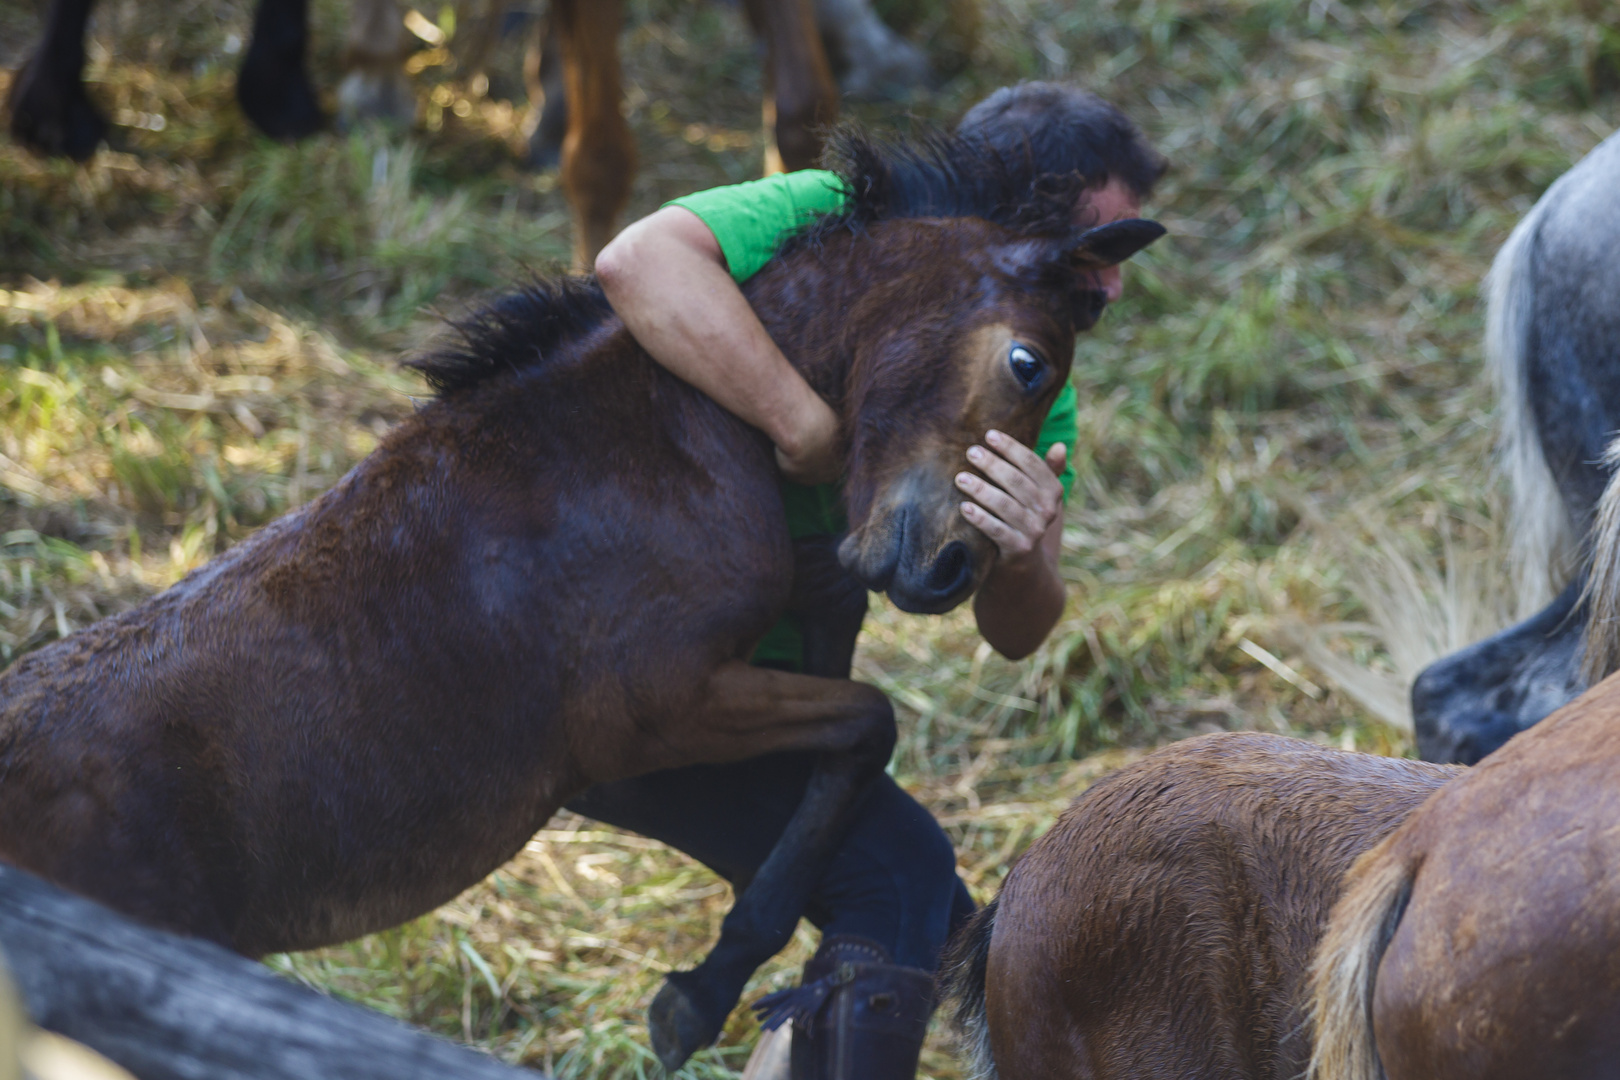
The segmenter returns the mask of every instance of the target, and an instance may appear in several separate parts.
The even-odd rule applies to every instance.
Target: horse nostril
[[[960,541],[953,541],[941,551],[930,568],[925,583],[927,589],[937,594],[952,594],[962,586],[963,578],[971,574],[971,556],[965,544]]]

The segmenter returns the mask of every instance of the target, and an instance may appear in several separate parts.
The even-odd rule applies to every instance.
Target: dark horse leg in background
[[[11,133],[19,142],[40,153],[87,161],[107,134],[108,125],[85,92],[82,79],[85,56],[84,39],[93,0],[54,0],[47,14],[45,34],[39,46],[21,70],[9,95]],[[261,0],[256,12],[252,38],[238,77],[237,96],[244,113],[265,133],[277,139],[296,139],[316,132],[324,123],[306,68],[307,36],[307,0]]]
[[[253,36],[237,76],[237,101],[246,117],[273,139],[302,139],[327,125],[309,80],[309,69],[304,60],[309,51],[309,0],[259,0],[259,10],[253,14]]]
[[[307,69],[307,0],[260,0],[255,16],[251,41],[238,75],[237,97],[244,114],[265,133],[275,139],[292,140],[312,135],[325,125]]]
[[[1613,256],[1620,243],[1620,205],[1612,195],[1620,186],[1620,137],[1611,136],[1552,186],[1513,233],[1493,264],[1489,285],[1487,343],[1509,418],[1515,486],[1536,491],[1555,490],[1557,506],[1543,512],[1564,515],[1564,521],[1516,522],[1518,529],[1566,525],[1570,536],[1586,538],[1611,471],[1603,463],[1604,450],[1620,429],[1620,265]],[[1413,684],[1412,703],[1418,747],[1425,760],[1471,764],[1587,689],[1582,669],[1586,606],[1580,599],[1590,553],[1582,550],[1573,578],[1542,613],[1428,667]]]
[[[82,78],[85,57],[84,38],[92,0],[54,0],[47,13],[45,33],[38,47],[19,71],[8,96],[11,134],[18,142],[44,155],[64,155],[81,162],[91,157],[107,133],[107,124],[85,93]]]

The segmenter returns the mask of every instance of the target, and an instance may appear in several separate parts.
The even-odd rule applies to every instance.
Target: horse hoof
[[[672,1075],[699,1049],[712,1043],[719,1035],[720,1026],[705,1019],[701,1009],[691,996],[677,984],[678,977],[692,974],[688,972],[671,973],[649,1007],[648,1020],[652,1047],[667,1074]]]
[[[53,79],[39,67],[37,57],[28,62],[18,74],[8,100],[11,134],[16,141],[37,153],[48,156],[65,156],[80,162],[90,159],[107,135],[107,125],[77,81],[67,83]]]
[[[267,62],[251,54],[239,72],[237,90],[238,102],[247,118],[266,135],[279,141],[295,141],[317,133],[326,126],[326,117],[321,111],[313,89],[300,70],[276,71]]]

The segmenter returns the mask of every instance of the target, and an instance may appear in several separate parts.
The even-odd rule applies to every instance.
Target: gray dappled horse
[[[1620,427],[1620,195],[1620,133],[1609,137],[1550,187],[1501,249],[1489,274],[1486,349],[1502,398],[1505,456],[1513,487],[1514,553],[1525,576],[1520,592],[1521,611],[1557,593],[1537,615],[1431,665],[1413,683],[1412,704],[1419,752],[1427,760],[1472,763],[1579,695],[1589,685],[1583,670],[1585,607],[1582,594],[1590,558],[1587,542],[1597,506],[1614,466],[1604,463],[1604,450]]]

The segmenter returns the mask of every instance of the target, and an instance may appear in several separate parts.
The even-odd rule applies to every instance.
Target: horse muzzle
[[[844,568],[873,591],[884,592],[899,609],[914,614],[941,614],[954,608],[970,596],[978,584],[980,559],[964,539],[950,537],[940,544],[937,530],[928,528],[926,517],[913,505],[893,510],[848,536],[840,546],[839,558]]]

